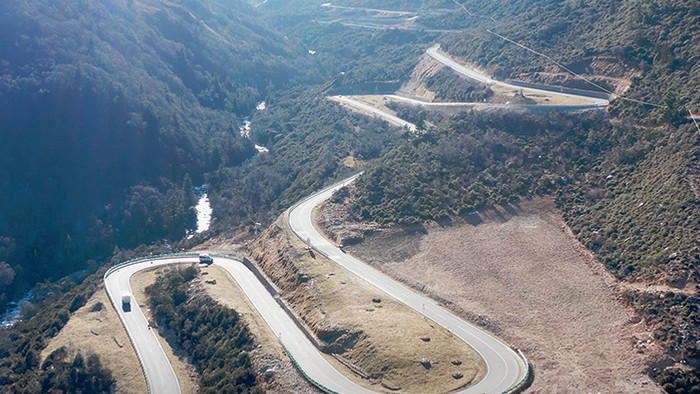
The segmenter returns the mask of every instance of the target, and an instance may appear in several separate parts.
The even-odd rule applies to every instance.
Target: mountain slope
[[[283,86],[295,77],[303,81],[313,76],[313,68],[299,62],[295,46],[269,28],[246,2],[210,0],[164,1],[149,0],[51,1],[10,0],[0,4],[0,138],[0,192],[3,209],[0,213],[1,261],[6,261],[16,273],[0,291],[4,293],[28,283],[83,267],[86,260],[109,257],[115,245],[128,246],[184,235],[186,207],[180,191],[186,174],[190,173],[195,182],[202,182],[204,171],[241,163],[255,152],[252,143],[238,134],[239,118],[248,114],[271,86]],[[140,237],[132,237],[129,229],[147,224],[153,227]],[[133,200],[148,216],[134,219]],[[141,189],[131,189],[127,198],[127,188],[142,183]]]
[[[696,107],[700,105],[698,64],[700,49],[700,34],[693,26],[700,24],[700,7],[696,1],[686,0],[640,2],[635,0],[618,1],[600,0],[590,2],[541,0],[537,1],[508,0],[494,1],[471,0],[464,3],[466,8],[477,15],[468,19],[471,24],[463,33],[451,35],[445,38],[443,48],[456,55],[464,56],[484,66],[498,66],[504,69],[506,75],[544,81],[546,74],[567,72],[546,59],[498,37],[494,32],[516,41],[535,51],[544,53],[576,73],[599,74],[616,77],[626,74],[634,77],[633,84],[626,96],[633,99],[659,104],[663,103],[664,95],[668,92]],[[614,108],[624,114],[637,114],[650,107],[619,101]]]

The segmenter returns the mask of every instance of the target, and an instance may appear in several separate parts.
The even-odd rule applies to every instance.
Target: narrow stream
[[[196,207],[197,215],[197,226],[196,233],[201,233],[208,230],[210,227],[212,211],[208,197],[208,196],[205,192],[200,198]]]
[[[1,319],[0,326],[4,327],[8,327],[14,325],[19,319],[21,310],[28,304],[30,300],[33,296],[33,290],[30,290],[21,300],[17,302],[14,308],[8,310],[3,314]]]
[[[187,239],[191,239],[195,235],[209,230],[212,216],[212,209],[206,191],[206,186],[204,185],[195,188],[195,193],[199,196],[198,202],[195,208],[197,215],[197,225],[194,231],[188,229]]]

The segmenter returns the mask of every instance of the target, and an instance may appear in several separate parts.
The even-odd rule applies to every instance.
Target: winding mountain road
[[[467,77],[488,85],[497,85],[516,90],[520,90],[524,89],[523,87],[514,85],[493,79],[478,70],[457,62],[448,55],[440,51],[440,45],[436,44],[428,49],[426,53],[434,59],[443,64],[451,68],[455,71]],[[590,102],[590,106],[594,107],[605,106],[609,104],[609,100],[571,93],[556,92],[548,90],[542,90],[534,88],[525,88],[526,90],[538,91],[542,93],[567,97]]]
[[[417,127],[416,125],[379,109],[370,105],[354,99],[348,96],[337,95],[335,96],[331,96],[330,99],[347,105],[359,110],[367,112],[380,117],[393,124],[400,127],[407,127],[411,131],[416,131]]]
[[[436,322],[473,347],[485,361],[487,369],[485,376],[476,384],[461,391],[461,393],[485,393],[508,392],[518,385],[527,377],[528,367],[526,362],[511,348],[496,338],[466,322],[443,308],[428,298],[413,291],[353,257],[343,252],[326,239],[315,229],[311,216],[313,208],[331,197],[334,192],[355,180],[359,174],[310,196],[290,208],[288,216],[289,223],[295,233],[304,241],[309,240],[314,248],[337,263],[408,306]],[[128,262],[114,267],[105,273],[104,282],[107,293],[128,333],[142,366],[150,393],[172,394],[181,392],[177,376],[157,336],[150,327],[133,294],[130,284],[131,277],[139,271],[159,266],[184,263],[198,263],[198,254],[181,254],[160,256]],[[311,381],[326,391],[340,393],[373,393],[349,379],[337,370],[329,363],[250,270],[239,261],[232,258],[214,255],[213,259],[215,264],[225,269],[238,284],[302,371]],[[125,293],[131,296],[131,310],[125,311],[122,306],[122,297]]]
[[[439,50],[441,45],[437,44],[426,50],[427,54],[440,63],[469,78],[486,85],[494,85],[513,90],[552,97],[557,95],[566,101],[558,104],[504,104],[465,102],[434,102],[393,94],[383,96],[393,101],[426,107],[440,108],[521,108],[533,112],[546,112],[554,110],[561,111],[575,111],[587,109],[603,108],[609,104],[609,99],[589,96],[584,94],[577,94],[576,89],[557,91],[566,88],[544,85],[524,84],[528,86],[520,86],[493,79],[479,70],[457,62],[447,54]],[[377,116],[392,124],[402,127],[406,127],[411,131],[417,131],[416,125],[398,117],[380,108],[353,98],[353,96],[336,95],[327,97],[361,113]],[[586,93],[582,89],[577,92]]]
[[[248,298],[304,373],[314,382],[329,391],[340,393],[373,393],[353,382],[333,367],[310,341],[251,271],[240,262],[231,258],[213,256],[214,263],[227,271],[243,290]],[[148,326],[148,322],[132,296],[132,309],[126,313],[121,306],[121,295],[126,294],[133,294],[129,281],[136,272],[158,266],[183,263],[199,263],[196,253],[188,256],[168,256],[128,263],[107,272],[105,276],[105,288],[126,329],[139,357],[145,374],[150,393],[176,394],[181,392],[177,377],[156,335]]]
[[[106,272],[104,280],[105,289],[113,305],[125,327],[129,337],[136,351],[142,367],[150,393],[176,394],[181,392],[177,376],[171,364],[154,331],[149,327],[148,322],[137,302],[134,298],[130,283],[131,277],[139,271],[154,267],[176,263],[191,262],[198,262],[197,256],[149,260],[123,264]],[[129,311],[124,310],[122,304],[122,297],[125,293],[131,296],[131,307]]]
[[[525,361],[510,347],[493,336],[470,324],[443,308],[430,299],[413,291],[368,265],[350,255],[343,252],[317,231],[312,220],[312,210],[324,201],[330,198],[335,191],[353,182],[360,175],[358,174],[309,197],[291,208],[289,215],[289,223],[295,234],[305,241],[309,241],[312,247],[353,273],[445,328],[470,345],[481,355],[487,365],[487,371],[482,380],[460,392],[465,393],[496,393],[507,392],[517,386],[527,377],[528,367]]]

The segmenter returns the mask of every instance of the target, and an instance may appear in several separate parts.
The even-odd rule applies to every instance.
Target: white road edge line
[[[444,309],[428,298],[418,294],[376,270],[337,249],[315,229],[311,220],[311,212],[314,207],[332,196],[334,191],[354,181],[360,173],[309,196],[292,206],[288,212],[288,221],[294,232],[304,241],[307,236],[312,239],[312,246],[323,255],[332,255],[336,262],[403,303],[439,324],[470,345],[483,357],[487,367],[486,375],[478,382],[459,393],[510,392],[524,382],[528,375],[528,365],[516,352],[503,342],[482,330],[473,326]],[[325,391],[340,393],[370,393],[374,392],[354,383],[332,366],[279,305],[268,291],[240,261],[227,256],[214,256],[214,263],[225,268],[243,290],[273,332],[278,334],[278,338],[297,366],[310,381]],[[136,351],[147,381],[149,393],[180,393],[180,386],[176,374],[155,334],[150,328],[136,301],[131,305],[138,313],[129,313],[120,308],[121,297],[125,292],[133,296],[129,281],[132,275],[141,270],[164,265],[186,263],[198,263],[197,254],[188,254],[156,256],[130,261],[111,268],[104,275],[105,289],[127,332]]]

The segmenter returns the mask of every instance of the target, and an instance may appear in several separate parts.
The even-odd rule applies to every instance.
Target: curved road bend
[[[342,393],[373,393],[351,381],[337,370],[327,361],[251,272],[241,263],[233,259],[214,257],[214,263],[227,270],[243,291],[307,376],[332,391]],[[126,293],[133,294],[129,282],[132,275],[141,270],[161,265],[181,263],[198,263],[198,256],[191,257],[173,257],[139,262],[117,269],[105,278],[105,288],[126,328],[140,358],[151,393],[161,393],[166,394],[181,393],[177,377],[154,332],[148,328],[148,324],[136,301],[132,298],[132,308],[130,312],[124,312],[121,307],[121,296]]]
[[[482,330],[470,324],[444,309],[425,296],[418,294],[366,264],[340,250],[317,231],[311,218],[313,208],[331,197],[334,192],[355,180],[359,174],[328,188],[300,203],[289,212],[289,223],[295,233],[304,241],[309,240],[312,246],[345,268],[374,285],[383,291],[439,324],[473,347],[485,361],[487,369],[486,374],[481,381],[465,389],[461,393],[490,393],[505,392],[517,385],[527,375],[527,365],[509,346]]]
[[[512,89],[518,90],[525,89],[538,91],[543,93],[570,97],[591,102],[591,106],[605,106],[609,104],[609,100],[568,93],[555,92],[533,88],[524,88],[520,86],[513,85],[500,81],[491,78],[477,70],[457,62],[447,55],[439,51],[440,45],[436,44],[428,49],[426,53],[433,58],[443,64],[451,68],[455,71],[463,75],[482,83],[490,85],[497,85]]]
[[[168,394],[181,392],[177,376],[154,331],[149,328],[146,318],[134,297],[130,284],[130,278],[138,271],[152,267],[182,262],[198,262],[198,256],[167,259],[148,260],[124,266],[110,273],[104,280],[105,289],[125,327],[141,363],[150,392]],[[131,295],[131,309],[128,313],[123,310],[122,297],[125,293]]]
[[[380,110],[372,106],[351,98],[347,96],[338,95],[329,97],[336,101],[356,108],[362,110],[367,111],[378,116],[383,118],[387,121],[391,123],[400,127],[406,127],[412,131],[416,131],[417,129],[416,125],[386,112]]]

